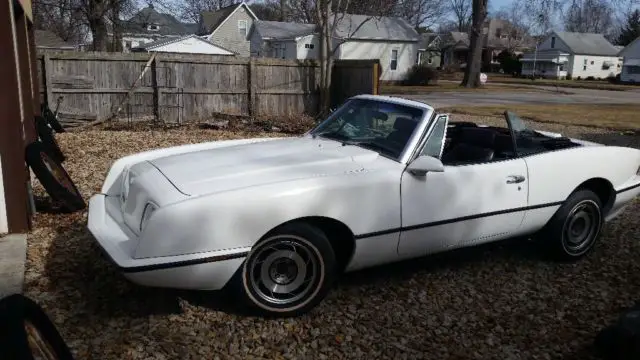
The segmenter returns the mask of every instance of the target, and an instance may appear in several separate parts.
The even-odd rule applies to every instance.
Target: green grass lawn
[[[438,111],[453,113],[481,116],[501,116],[506,109],[514,112],[523,118],[539,122],[596,127],[620,130],[631,130],[636,131],[640,130],[640,102],[638,105],[622,104],[609,105],[595,104],[556,104],[550,105],[546,104],[540,105],[519,104],[474,106],[456,106],[439,108]]]

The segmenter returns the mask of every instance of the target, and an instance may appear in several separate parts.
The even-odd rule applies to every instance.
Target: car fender
[[[284,223],[297,219],[309,217],[326,217],[342,222],[356,235],[400,227],[400,196],[399,179],[401,170],[396,171],[361,171],[331,176],[319,176],[302,180],[282,182],[227,191],[189,199],[161,208],[150,218],[137,246],[135,257],[142,258],[186,254],[218,250],[250,247],[271,230]]]

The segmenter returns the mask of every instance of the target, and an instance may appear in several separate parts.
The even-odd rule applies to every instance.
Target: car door
[[[453,166],[445,164],[443,172],[429,172],[422,176],[413,174],[405,170],[401,179],[402,228],[398,250],[399,254],[406,257],[417,256],[464,246],[507,238],[519,228],[523,220],[528,199],[527,165],[522,158],[513,158],[500,161]],[[420,151],[420,155],[429,155],[440,158],[446,134],[448,115],[440,115],[435,122],[424,146]]]

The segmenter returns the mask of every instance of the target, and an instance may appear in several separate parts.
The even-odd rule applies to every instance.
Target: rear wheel
[[[272,233],[255,245],[243,265],[241,275],[241,294],[251,306],[265,314],[276,316],[296,316],[307,312],[317,305],[327,294],[336,277],[337,265],[334,252],[326,236],[321,230],[303,223],[287,224]]]
[[[594,192],[584,189],[575,192],[571,195],[562,207],[558,210],[540,236],[545,244],[551,256],[559,260],[570,261],[580,259],[589,253],[595,245],[600,235],[603,223],[602,205],[598,196]]]

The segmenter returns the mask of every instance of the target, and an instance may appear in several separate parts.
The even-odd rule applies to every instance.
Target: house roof
[[[261,21],[259,20],[254,22],[255,29],[263,39],[267,38],[280,39],[288,39],[313,34],[317,28],[315,24],[298,23],[271,21]]]
[[[420,36],[419,48],[421,49],[425,49],[429,48],[434,41],[440,37],[440,35],[436,33],[421,33]]]
[[[75,46],[66,42],[58,36],[52,32],[47,30],[34,30],[34,38],[36,46],[42,48],[74,49]]]
[[[420,37],[416,30],[405,19],[394,17],[373,17],[365,15],[348,14],[344,14],[339,20],[334,33],[334,37],[364,40],[384,40],[407,41],[419,41]]]
[[[170,44],[179,42],[189,38],[194,38],[205,43],[216,47],[229,52],[235,54],[233,51],[229,50],[218,45],[212,43],[201,37],[194,34],[184,36],[175,38],[163,39],[158,40],[153,42],[142,44],[136,47],[135,50],[148,50],[162,46]]]
[[[618,56],[620,57],[624,57],[626,52],[630,49],[640,45],[640,37],[638,37],[621,50],[619,51]]]
[[[215,11],[205,11],[201,12],[200,17],[200,22],[198,25],[197,35],[208,35],[214,32],[232,13],[240,7],[243,6],[247,9],[247,12],[253,16],[257,21],[257,18],[248,6],[243,2],[233,4],[219,9]]]
[[[619,50],[614,47],[602,34],[590,33],[564,32],[555,32],[556,35],[565,43],[572,53],[585,55],[606,56],[617,56]]]
[[[129,19],[123,22],[124,33],[164,35],[183,35],[192,34],[197,31],[198,24],[192,23],[183,23],[179,21],[173,16],[169,14],[160,13],[154,9],[153,5],[149,5],[149,6],[139,11]],[[159,26],[158,30],[148,30],[146,26],[154,24]]]

